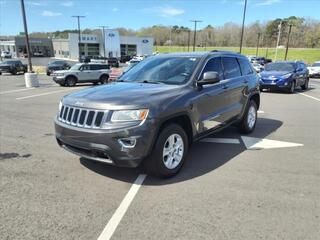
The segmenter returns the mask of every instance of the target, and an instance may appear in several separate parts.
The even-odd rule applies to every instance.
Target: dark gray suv
[[[59,112],[55,120],[56,137],[59,145],[68,150],[85,158],[118,166],[135,167],[143,163],[149,173],[159,176],[166,177],[176,174],[182,167],[191,143],[215,131],[231,124],[236,123],[242,133],[251,133],[255,128],[260,101],[258,76],[245,56],[231,52],[217,51],[213,52],[164,54],[148,58],[121,76],[118,81],[110,84],[86,89],[66,96],[62,99],[59,108]]]

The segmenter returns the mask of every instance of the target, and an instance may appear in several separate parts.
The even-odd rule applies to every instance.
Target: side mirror
[[[209,72],[205,72],[203,76],[203,79],[199,80],[197,83],[198,86],[209,85],[207,84],[212,84],[216,83],[220,81],[218,73],[213,71],[207,71]]]

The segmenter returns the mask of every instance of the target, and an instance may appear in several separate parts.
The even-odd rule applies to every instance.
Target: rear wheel
[[[66,86],[67,86],[71,87],[76,85],[77,79],[75,77],[71,76],[69,76],[68,78],[67,76],[66,82]]]
[[[107,83],[108,81],[109,76],[107,75],[102,75],[100,78],[100,83],[103,84]]]
[[[13,70],[12,71],[12,75],[16,75],[17,74],[17,70],[15,69]]]
[[[239,125],[239,131],[246,134],[251,133],[254,129],[256,125],[257,115],[257,105],[254,100],[250,100],[249,104],[243,117]]]
[[[144,164],[146,168],[147,172],[153,175],[161,177],[170,177],[178,173],[182,166],[185,160],[188,150],[188,139],[187,135],[183,129],[179,125],[175,124],[170,124],[163,129],[160,133],[153,149],[151,157],[145,160]]]
[[[302,90],[307,90],[308,89],[309,79],[308,77],[305,81],[304,85],[301,86]]]

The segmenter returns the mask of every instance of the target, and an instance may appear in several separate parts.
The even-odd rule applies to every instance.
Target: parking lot
[[[0,209],[0,239],[107,239],[110,235],[114,239],[306,239],[314,240],[319,238],[320,230],[320,194],[319,189],[320,171],[320,79],[310,79],[309,89],[305,92],[297,89],[295,94],[261,92],[261,105],[256,130],[248,136],[241,136],[236,128],[230,127],[200,142],[193,144],[190,150],[186,164],[177,176],[169,179],[159,179],[147,176],[139,169],[118,168],[81,158],[67,152],[58,146],[54,134],[53,119],[58,110],[59,100],[66,94],[91,86],[91,84],[68,88],[59,87],[47,76],[39,74],[40,88],[24,89],[24,75],[14,76],[5,74],[0,77]]]

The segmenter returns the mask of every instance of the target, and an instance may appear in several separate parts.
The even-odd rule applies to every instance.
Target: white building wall
[[[107,57],[111,55],[111,53],[113,57],[120,57],[121,54],[120,49],[120,39],[119,32],[116,30],[110,29],[106,29],[105,32],[105,39],[106,53]]]

